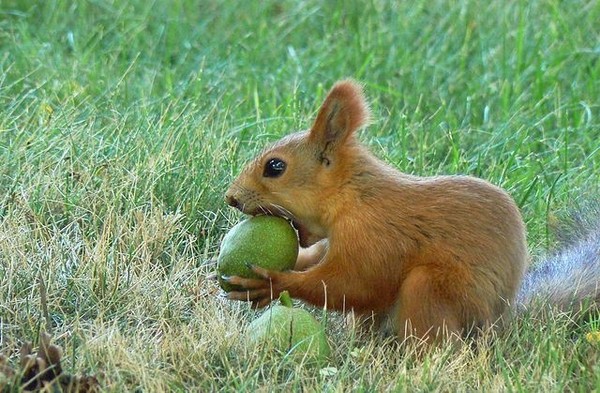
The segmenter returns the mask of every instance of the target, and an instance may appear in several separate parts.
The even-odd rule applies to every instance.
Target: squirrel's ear
[[[370,117],[370,113],[368,105],[363,94],[361,85],[352,80],[344,80],[336,83],[329,92],[319,111],[315,121],[310,131],[310,140],[311,140],[323,146],[323,153],[334,150],[338,146],[342,145],[354,132],[367,123]]]

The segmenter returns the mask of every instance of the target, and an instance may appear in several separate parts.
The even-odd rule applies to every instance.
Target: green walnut
[[[253,265],[259,266],[269,270],[280,271],[291,270],[294,266],[297,259],[299,246],[296,232],[289,222],[283,218],[274,216],[261,215],[249,218],[237,224],[227,233],[223,239],[217,261],[218,280],[221,287],[227,292],[239,289],[223,280],[223,276],[238,276],[246,278],[259,278],[248,266]]]
[[[280,296],[280,305],[275,305],[266,310],[261,316],[250,323],[247,329],[247,336],[250,344],[265,344],[269,348],[273,348],[295,359],[303,358],[310,362],[321,364],[330,356],[330,347],[323,326],[306,310],[298,308],[293,308],[291,298],[285,290]]]

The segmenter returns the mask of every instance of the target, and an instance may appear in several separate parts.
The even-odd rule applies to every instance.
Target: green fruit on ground
[[[218,279],[220,286],[227,292],[238,289],[223,280],[223,276],[238,276],[248,278],[260,278],[248,266],[255,265],[270,270],[281,271],[293,269],[298,255],[298,240],[296,232],[288,221],[280,217],[262,215],[249,218],[237,224],[227,233],[223,239],[217,262]]]
[[[306,310],[292,307],[292,302],[287,292],[282,292],[280,299],[281,304],[272,306],[258,318],[250,323],[247,329],[247,336],[250,344],[264,344],[269,348],[273,348],[295,359],[302,359],[320,364],[328,358],[331,352],[323,326]]]

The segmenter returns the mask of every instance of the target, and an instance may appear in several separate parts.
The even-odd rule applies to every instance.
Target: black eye
[[[277,158],[273,158],[268,161],[265,165],[263,175],[265,177],[277,177],[281,176],[284,172],[286,168],[286,163],[282,160]]]

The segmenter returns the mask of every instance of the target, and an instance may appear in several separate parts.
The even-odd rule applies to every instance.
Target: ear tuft
[[[319,111],[316,119],[311,129],[310,134],[311,139],[316,140],[332,148],[343,143],[345,141],[360,128],[366,125],[370,119],[370,112],[369,107],[363,93],[362,86],[357,82],[350,79],[337,82],[329,92]]]

